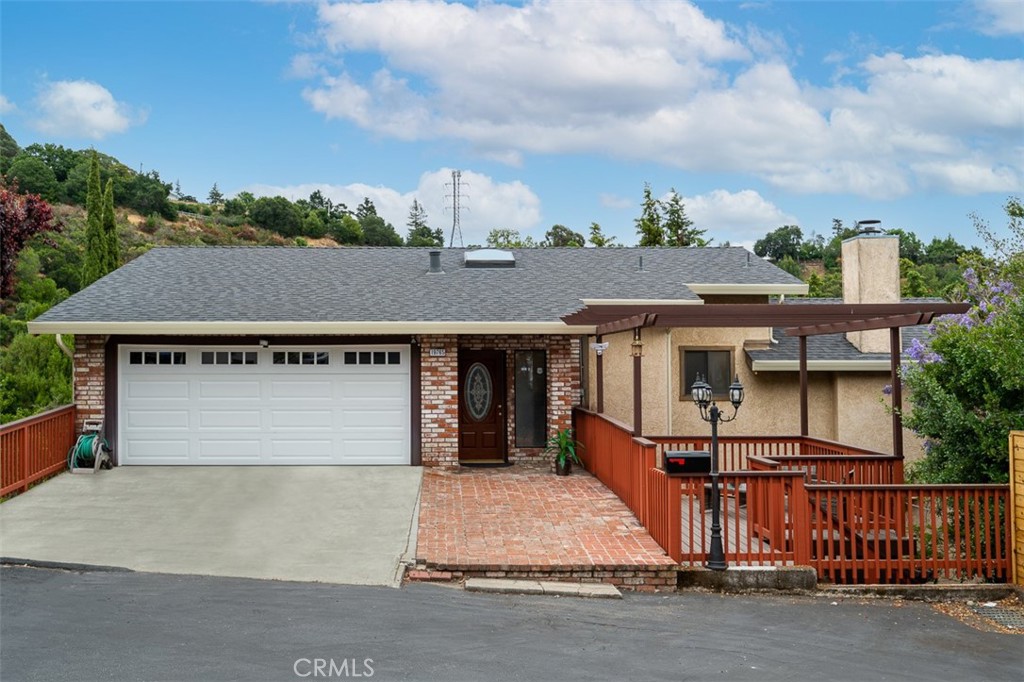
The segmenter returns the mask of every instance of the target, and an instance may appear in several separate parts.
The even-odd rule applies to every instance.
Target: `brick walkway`
[[[674,586],[674,564],[616,495],[585,471],[577,470],[570,477],[557,477],[548,471],[518,467],[510,468],[465,468],[450,470],[427,469],[424,474],[417,540],[417,562],[421,571],[410,571],[410,579],[455,579],[478,576],[497,577],[540,577],[605,582],[638,589]]]

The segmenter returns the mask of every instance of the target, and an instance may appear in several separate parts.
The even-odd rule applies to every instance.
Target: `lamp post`
[[[711,499],[712,515],[711,544],[706,565],[711,570],[723,570],[727,568],[721,533],[718,452],[718,424],[734,420],[744,397],[744,389],[737,376],[729,388],[729,399],[734,409],[732,417],[725,417],[713,399],[712,389],[699,373],[691,389],[692,399],[699,409],[703,420],[711,423],[712,430],[711,459]]]

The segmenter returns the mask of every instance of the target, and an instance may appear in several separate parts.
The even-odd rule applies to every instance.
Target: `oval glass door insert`
[[[493,397],[493,386],[490,374],[486,366],[478,362],[472,365],[467,372],[463,391],[466,410],[471,419],[475,421],[481,421],[490,413]]]

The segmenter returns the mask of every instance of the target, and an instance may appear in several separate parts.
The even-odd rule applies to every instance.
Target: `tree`
[[[935,335],[927,348],[915,340],[907,353],[911,363],[905,367],[902,379],[909,392],[911,408],[903,423],[925,439],[925,457],[911,470],[914,479],[938,483],[1002,483],[1008,480],[1007,433],[1024,428],[1024,374],[1020,370],[1024,363],[1024,302],[1010,282],[983,283],[972,269],[967,269],[965,277],[974,305],[968,314],[943,318],[935,325]]]
[[[328,227],[328,233],[337,243],[347,245],[356,245],[364,243],[364,236],[361,224],[350,213],[345,213],[339,217],[331,220]]]
[[[224,200],[224,196],[219,189],[217,183],[215,182],[210,190],[208,194],[208,203],[213,206],[216,206],[222,204]]]
[[[113,179],[108,179],[103,198],[101,221],[106,248],[106,257],[105,268],[108,273],[122,266],[121,252],[114,209],[113,186]]]
[[[21,151],[20,147],[2,124],[0,124],[0,173],[5,173],[13,160]]]
[[[418,201],[414,198],[410,211],[407,223],[409,228],[406,245],[411,246],[442,247],[444,243],[443,229],[431,229],[428,224],[426,211]]]
[[[293,237],[299,234],[302,223],[302,215],[292,202],[281,196],[261,197],[255,200],[249,210],[249,217],[255,225],[274,231],[286,237]]]
[[[924,245],[914,232],[908,232],[898,228],[886,229],[887,234],[897,236],[899,240],[899,257],[910,261],[915,265],[922,262],[925,250]]]
[[[659,207],[662,213],[662,227],[665,233],[665,245],[676,247],[705,246],[709,243],[701,237],[707,230],[692,227],[693,223],[686,214],[685,205],[680,195],[672,187],[667,199],[659,202]]]
[[[596,222],[592,222],[589,229],[589,243],[595,247],[600,248],[613,246],[616,239],[614,236],[609,237],[604,234],[600,225]]]
[[[108,265],[108,245],[104,232],[102,219],[103,199],[100,187],[100,175],[98,158],[94,151],[90,164],[86,205],[87,223],[86,228],[85,251],[81,281],[81,285],[85,287],[100,279],[109,272]]]
[[[49,143],[43,144],[36,143],[25,148],[23,153],[37,158],[47,165],[53,172],[58,183],[65,183],[71,171],[85,156],[83,152],[76,152],[71,149]]]
[[[30,155],[22,154],[15,158],[6,172],[7,179],[12,182],[16,182],[22,192],[40,195],[44,200],[52,202],[59,199],[60,191],[60,186],[52,169],[39,159]]]
[[[933,326],[934,334],[928,347],[915,341],[906,354],[911,362],[905,364],[902,379],[907,389],[911,408],[903,423],[925,438],[926,455],[911,471],[916,479],[941,483],[1007,482],[1008,478],[1007,432],[1024,429],[1024,345],[1024,300],[1019,293],[1024,282],[1022,263],[1024,259],[1024,211],[1013,197],[1005,205],[1011,239],[997,240],[987,226],[972,215],[981,237],[992,250],[992,259],[982,260],[975,254],[967,254],[967,258],[981,264],[980,270],[969,266],[963,273],[963,293],[973,308],[964,315],[941,317]]]
[[[639,235],[639,246],[663,246],[665,242],[665,234],[662,226],[659,202],[653,198],[649,182],[644,184],[641,216],[634,221]]]
[[[762,258],[766,257],[777,263],[781,262],[787,256],[795,260],[801,260],[801,247],[803,243],[803,236],[801,228],[795,225],[785,225],[775,229],[754,244],[754,253]]]
[[[20,334],[15,336],[0,358],[0,376],[4,377],[0,384],[0,422],[4,423],[32,415],[48,408],[72,402],[71,381],[71,361],[57,346],[52,335],[35,336]]]
[[[319,213],[315,211],[310,211],[303,220],[302,225],[302,234],[315,239],[323,237],[327,232],[327,227],[324,223]]]
[[[232,215],[245,216],[257,199],[251,192],[243,191],[238,193],[235,197],[226,201],[223,206],[222,210],[225,215]]]
[[[393,226],[382,218],[375,215],[373,216],[368,216],[363,220],[359,222],[362,229],[365,244],[371,246],[403,246],[403,241]]]
[[[802,277],[802,270],[800,265],[792,256],[787,254],[776,264],[779,268],[795,277],[800,278]]]
[[[900,258],[901,298],[914,298],[926,296],[928,292],[927,286],[924,278],[913,261],[908,258]]]
[[[537,245],[531,236],[522,237],[518,230],[505,228],[503,229],[493,229],[489,232],[486,242],[487,247],[504,249],[513,248],[531,248]]]
[[[374,204],[368,197],[364,197],[363,202],[356,208],[355,218],[361,222],[366,218],[372,216],[376,217],[378,215]]]
[[[546,232],[544,240],[541,245],[547,247],[583,247],[586,241],[583,235],[573,231],[563,225],[555,224]]]
[[[14,293],[15,283],[15,265],[19,254],[28,240],[37,234],[60,231],[60,225],[55,222],[50,205],[37,195],[19,195],[15,189],[0,183],[0,297],[6,300]]]

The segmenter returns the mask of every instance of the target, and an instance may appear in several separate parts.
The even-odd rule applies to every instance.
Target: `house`
[[[643,351],[643,434],[648,435],[703,434],[707,429],[687,396],[698,372],[708,379],[718,397],[724,397],[733,378],[738,376],[749,396],[737,421],[723,426],[723,432],[735,435],[792,435],[800,433],[800,414],[796,403],[800,388],[798,338],[785,335],[784,325],[753,327],[646,327],[639,333]],[[807,346],[810,433],[815,436],[879,452],[893,453],[893,435],[884,395],[892,382],[889,329],[809,336]],[[697,284],[691,287],[707,304],[780,303],[787,305],[836,307],[907,303],[911,309],[943,309],[942,299],[900,299],[899,246],[898,236],[867,234],[848,239],[842,244],[843,299],[790,298],[786,293],[771,302],[763,291],[755,292],[740,281],[729,286]],[[606,384],[630,386],[632,329],[601,337],[609,345],[602,355]],[[599,411],[596,391],[589,391],[586,406],[632,424],[633,400],[630,391],[608,391]],[[925,324],[901,328],[901,348],[906,349],[914,339],[924,341],[928,332]],[[905,455],[910,461],[923,455],[921,439],[904,429]],[[596,385],[597,352],[590,349],[588,385]]]
[[[593,405],[601,392],[606,412],[628,422],[633,406],[627,373],[635,334],[644,345],[642,405],[647,433],[703,433],[687,393],[696,371],[709,376],[713,387],[737,373],[747,386],[749,399],[735,428],[746,434],[795,433],[798,385],[787,346],[768,323],[754,328],[637,329],[603,336],[608,345],[600,361],[591,347],[597,325],[566,323],[576,313],[622,307],[725,310],[732,304],[768,305],[771,298],[806,294],[806,284],[741,248],[493,249],[176,247],[153,249],[30,322],[30,333],[74,335],[74,394],[79,419],[102,419],[118,465],[282,465],[511,463],[542,459],[547,436],[570,425],[574,405]],[[873,348],[859,338],[838,357],[811,339],[812,433],[874,446],[876,433],[887,434],[888,415],[876,399],[887,380]],[[875,282],[870,265],[878,256],[864,252],[861,288]],[[604,365],[603,383],[597,388],[596,366]]]

